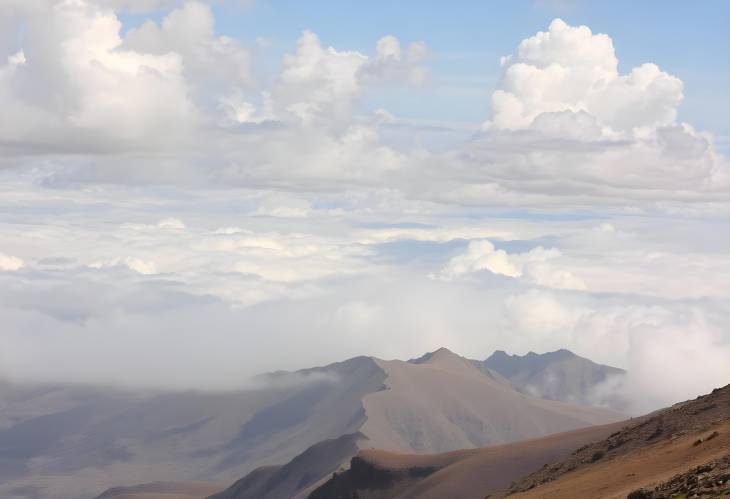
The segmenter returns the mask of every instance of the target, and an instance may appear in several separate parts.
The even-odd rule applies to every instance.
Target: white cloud
[[[169,53],[181,55],[184,65],[184,70],[190,83],[199,86],[201,92],[223,92],[238,88],[252,86],[254,82],[251,53],[236,40],[229,37],[215,35],[215,21],[211,7],[200,1],[190,0],[165,16],[159,25],[150,20],[145,21],[140,27],[130,30],[125,36],[122,48],[136,52],[161,55]]]
[[[616,131],[629,131],[637,128],[673,125],[676,118],[676,108],[682,100],[682,81],[660,70],[655,64],[647,63],[631,70],[630,74],[622,75],[618,73],[618,63],[611,38],[604,34],[593,34],[587,26],[571,27],[559,18],[551,23],[548,32],[541,32],[521,42],[516,53],[502,59],[503,79],[501,88],[492,95],[493,126],[504,129],[522,129],[530,127],[540,114],[570,111],[576,113],[583,111],[593,117],[602,125]]]
[[[24,267],[24,263],[22,259],[14,256],[3,254],[5,253],[0,252],[0,271],[15,271],[20,269]]]
[[[441,276],[445,278],[452,278],[462,274],[474,272],[480,270],[488,270],[493,273],[513,277],[518,277],[522,275],[521,270],[510,261],[509,257],[505,251],[495,249],[492,243],[486,240],[470,242],[465,253],[452,258],[441,272]]]
[[[101,269],[115,267],[122,265],[140,274],[147,275],[153,275],[158,273],[156,266],[153,262],[134,257],[128,257],[124,258],[115,258],[103,261],[96,261],[88,264],[88,268]]]
[[[273,88],[264,92],[261,99],[263,104],[259,111],[239,95],[227,96],[221,99],[222,105],[228,109],[229,116],[241,122],[259,122],[267,120],[292,120],[305,125],[315,125],[323,127],[341,126],[350,117],[355,101],[365,93],[367,85],[372,84],[399,82],[418,84],[424,81],[426,72],[422,65],[428,53],[427,47],[421,42],[409,44],[405,51],[401,48],[400,40],[390,34],[378,40],[375,56],[369,56],[357,51],[342,51],[330,46],[324,48],[317,34],[306,29],[299,38],[296,52],[285,55],[282,62],[283,68]]]
[[[28,20],[22,40],[22,51],[15,56],[15,70],[4,75],[0,95],[5,113],[12,115],[13,128],[0,130],[6,137],[16,141],[54,142],[53,147],[60,149],[83,145],[88,150],[106,146],[116,149],[126,143],[151,145],[163,143],[184,130],[195,117],[182,72],[182,62],[178,54],[168,53],[158,55],[125,50],[120,33],[121,23],[113,12],[84,1],[70,2],[55,1],[41,6],[27,5],[21,8],[21,19]],[[32,137],[25,135],[32,129]]]
[[[713,137],[675,119],[683,87],[677,79],[648,64],[620,75],[609,36],[555,22],[547,32],[526,39],[506,61],[490,127],[466,141],[479,124],[460,124],[460,145],[434,148],[429,139],[454,124],[420,121],[366,108],[368,92],[386,85],[428,85],[426,45],[384,36],[369,50],[327,46],[312,32],[304,32],[295,48],[227,38],[219,33],[208,2],[99,2],[0,1],[0,104],[7,119],[0,121],[1,239],[7,250],[22,255],[29,272],[1,272],[0,307],[3,375],[39,379],[205,388],[238,387],[243,377],[264,370],[304,367],[364,354],[406,358],[445,345],[472,357],[488,356],[495,347],[520,352],[568,347],[593,359],[637,370],[636,383],[654,406],[699,393],[726,374],[718,359],[727,354],[728,242],[722,216],[730,213],[727,159],[715,150]],[[666,368],[651,351],[653,345],[674,363],[710,361],[674,390],[650,385]],[[120,18],[110,8],[173,9],[128,30],[120,30]],[[255,66],[257,50],[289,50],[276,74]],[[59,355],[77,362],[53,363]],[[124,354],[109,358],[111,347]]]
[[[450,259],[440,273],[440,277],[446,279],[452,279],[460,275],[467,274],[482,270],[487,270],[493,273],[515,278],[523,278],[527,281],[543,286],[561,289],[585,289],[585,284],[568,270],[559,268],[549,261],[562,256],[560,250],[553,248],[546,249],[541,246],[532,249],[528,252],[509,254],[503,250],[496,249],[492,243],[487,240],[470,241],[465,252]]]
[[[160,220],[157,224],[157,227],[163,229],[182,230],[186,228],[184,223],[180,219],[171,217]]]

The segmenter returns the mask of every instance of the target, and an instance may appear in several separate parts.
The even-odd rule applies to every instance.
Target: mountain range
[[[311,490],[362,450],[375,449],[406,453],[439,453],[518,441],[622,419],[623,415],[613,410],[539,398],[509,378],[514,372],[502,365],[491,368],[488,361],[467,360],[443,348],[416,359],[405,361],[358,357],[323,367],[258,376],[253,387],[236,392],[222,393],[124,391],[107,388],[0,384],[0,496],[15,499],[90,498],[113,486],[131,486],[147,482],[160,482],[181,491],[180,481],[193,481],[195,490],[224,490],[227,483],[235,484],[215,497],[290,497]],[[556,391],[566,399],[581,400],[584,385],[571,385]],[[547,373],[558,372],[548,361],[543,369]],[[529,378],[532,382],[541,378],[538,372]],[[589,360],[586,369],[595,368]]]

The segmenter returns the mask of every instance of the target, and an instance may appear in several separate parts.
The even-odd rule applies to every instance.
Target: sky
[[[12,380],[205,390],[240,389],[254,373],[326,364],[358,355],[408,359],[443,346],[473,358],[485,358],[497,348],[520,354],[568,348],[593,360],[629,369],[626,381],[609,389],[622,392],[637,413],[698,395],[730,381],[730,182],[728,157],[730,86],[730,6],[725,2],[588,2],[552,1],[440,3],[121,0],[0,0],[0,338],[0,377]]]

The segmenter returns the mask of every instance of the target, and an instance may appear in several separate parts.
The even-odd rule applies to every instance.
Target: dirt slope
[[[604,438],[625,424],[620,422],[607,425],[595,426],[515,443],[436,454],[404,454],[378,450],[363,450],[352,461],[349,470],[338,473],[329,481],[311,494],[311,499],[340,499],[356,497],[360,499],[443,499],[482,499],[487,493],[505,488],[515,479],[547,463],[568,456],[576,447]]]
[[[644,487],[654,488],[657,484],[715,459],[730,455],[730,384],[711,393],[651,414],[642,421],[627,426],[606,439],[578,449],[568,458],[546,467],[516,482],[509,490],[517,497],[622,497],[636,489]]]
[[[357,444],[363,437],[360,433],[345,435],[336,439],[323,441],[311,447],[284,466],[274,466],[257,469],[225,490],[213,495],[208,499],[252,499],[291,498],[299,491],[313,484],[348,460],[357,450]]]
[[[360,431],[369,438],[369,447],[402,452],[440,452],[516,441],[598,424],[603,424],[624,419],[623,415],[609,410],[544,400],[517,392],[511,384],[476,367],[473,362],[443,348],[423,358],[412,362],[375,360],[386,374],[385,384],[387,389],[367,395],[363,400],[366,416],[366,420]]]
[[[653,489],[656,485],[690,469],[730,455],[730,422],[708,425],[707,431],[694,431],[672,439],[665,439],[604,462],[599,461],[582,466],[554,481],[549,482],[527,491],[510,495],[509,498],[519,499],[536,498],[626,498],[629,493],[641,488]],[[713,432],[718,431],[720,436],[700,445],[693,445],[694,441]]]
[[[539,399],[516,391],[510,383],[500,376],[446,349],[441,349],[410,361],[387,361],[371,359],[385,375],[382,389],[366,394],[362,399],[362,423],[358,430],[362,438],[342,449],[335,447],[336,461],[312,448],[280,468],[298,470],[287,479],[287,487],[279,486],[282,478],[270,468],[254,471],[215,499],[289,499],[294,495],[300,496],[351,459],[361,449],[378,448],[400,452],[429,453],[479,447],[491,443],[503,443],[623,419],[622,415],[612,411]]]

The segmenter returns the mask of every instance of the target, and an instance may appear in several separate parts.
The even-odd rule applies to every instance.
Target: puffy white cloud
[[[367,85],[394,82],[417,84],[423,82],[426,72],[422,64],[428,53],[428,48],[422,42],[412,43],[404,50],[396,37],[389,35],[381,38],[377,43],[375,56],[369,56],[357,51],[341,51],[331,46],[325,48],[315,33],[306,29],[301,35],[295,52],[284,56],[282,70],[273,88],[262,93],[262,108],[256,112],[255,106],[238,95],[223,97],[220,102],[229,112],[229,116],[240,122],[260,122],[269,119],[294,120],[305,125],[317,125],[323,127],[342,125],[343,121],[349,118],[355,101],[364,94]]]
[[[215,35],[215,20],[211,9],[206,3],[190,0],[165,16],[159,25],[150,20],[145,21],[140,27],[130,30],[125,36],[122,48],[136,52],[161,55],[169,53],[179,54],[182,58],[185,72],[190,83],[199,87],[199,91],[216,93],[229,92],[233,89],[253,86],[254,80],[250,52],[236,40],[229,37]]]
[[[452,278],[462,274],[474,272],[480,270],[488,270],[493,273],[500,274],[511,277],[518,277],[522,275],[522,271],[510,261],[509,257],[505,251],[495,249],[494,245],[487,240],[469,242],[466,252],[452,258],[441,272],[441,276],[447,278]]]
[[[121,23],[113,12],[84,1],[54,1],[34,8],[32,4],[24,7],[21,13],[28,21],[22,39],[22,50],[15,58],[14,71],[3,71],[1,98],[4,111],[13,117],[13,128],[1,130],[5,136],[19,142],[50,142],[49,147],[59,149],[73,148],[81,143],[86,151],[106,146],[117,149],[128,143],[148,145],[167,141],[183,130],[194,118],[193,108],[182,73],[181,57],[175,53],[157,54],[141,53],[123,49],[123,40],[120,35]]]
[[[622,75],[618,73],[618,63],[611,38],[604,34],[595,34],[586,26],[571,27],[559,18],[551,23],[547,32],[541,32],[520,42],[516,53],[502,59],[503,75],[501,86],[492,96],[492,126],[504,129],[528,129],[541,113],[584,112],[592,116],[602,125],[617,131],[629,131],[636,128],[653,127],[674,124],[676,117],[676,108],[682,99],[682,81],[660,70],[655,64],[647,63],[631,70],[630,74]]]
[[[3,254],[5,253],[0,252],[0,271],[15,271],[20,269],[24,267],[24,263],[22,259],[14,256]]]
[[[88,264],[88,268],[101,269],[112,267],[116,267],[122,265],[140,274],[147,275],[153,275],[158,273],[156,266],[153,262],[134,257],[127,257],[123,259],[119,258],[102,261],[96,261]]]
[[[427,70],[422,64],[431,54],[425,42],[412,42],[404,50],[401,46],[399,39],[391,35],[387,35],[378,40],[375,55],[359,68],[358,77],[366,82],[382,83],[403,81],[415,84],[423,84],[427,77]]]
[[[185,229],[185,225],[180,219],[171,217],[160,220],[157,224],[157,227],[164,229],[180,230]]]
[[[500,249],[496,249],[489,240],[477,240],[469,242],[465,252],[451,258],[440,272],[440,277],[448,279],[482,270],[487,270],[493,273],[515,278],[522,278],[537,285],[561,289],[585,289],[585,284],[577,277],[567,270],[557,267],[548,261],[561,257],[560,249],[552,248],[547,249],[539,246],[527,252],[510,254]]]

